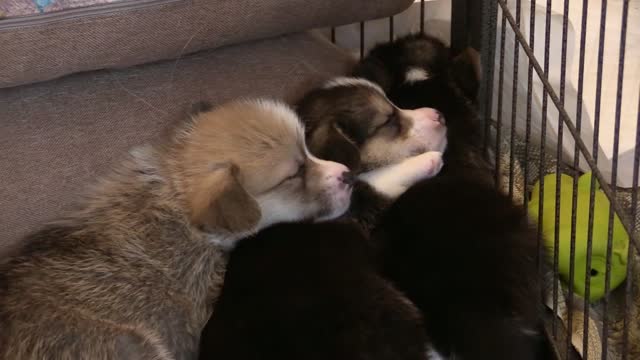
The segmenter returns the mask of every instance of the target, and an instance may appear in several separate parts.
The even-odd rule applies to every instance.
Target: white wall
[[[450,38],[450,30],[451,0],[425,0],[425,29],[427,33],[436,36],[449,44]],[[416,0],[408,9],[394,17],[394,35],[397,37],[420,30],[420,1]],[[385,18],[366,22],[365,25],[365,52],[372,48],[375,44],[389,41],[389,19]],[[360,50],[360,28],[359,24],[351,24],[336,28],[336,44],[352,52],[355,56],[359,56]],[[329,35],[329,29],[324,29],[324,33]]]
[[[635,146],[635,140],[640,82],[640,1],[630,0],[629,18],[627,31],[624,85],[621,121],[618,174],[618,186],[627,187],[631,185],[633,153]],[[606,34],[600,119],[599,158],[600,169],[607,177],[611,177],[611,159],[613,151],[614,126],[622,8],[623,0],[609,0],[606,22]],[[588,12],[583,101],[583,140],[591,149],[596,98],[596,80],[601,1],[590,1]],[[578,56],[581,27],[582,1],[570,1],[568,16],[569,24],[567,63],[566,108],[571,118],[575,120],[578,77]],[[560,65],[564,0],[552,1],[552,14],[549,79],[558,94],[560,86]],[[449,43],[450,35],[451,0],[426,0],[425,5],[425,29],[427,33],[434,35]],[[513,72],[514,33],[508,28],[506,33],[503,96],[503,119],[508,130],[511,119],[511,107]],[[517,92],[517,130],[524,135],[527,87],[526,78],[528,64],[524,52],[520,51],[519,72]],[[394,17],[394,32],[396,37],[420,30],[420,1],[416,0],[410,8]],[[389,41],[389,18],[365,22],[365,52],[377,43]],[[360,32],[359,23],[336,28],[336,41],[338,45],[349,50],[357,57],[360,51]],[[536,34],[535,54],[542,67],[544,57],[544,36],[546,2],[538,0],[536,14]],[[542,119],[542,84],[534,74],[534,89],[532,122],[534,133],[533,141],[540,140],[540,126]],[[549,99],[547,143],[550,151],[555,151],[559,115]],[[522,20],[521,31],[529,38],[529,18],[530,0],[522,0]],[[574,142],[565,130],[564,145],[566,159],[572,162]],[[496,117],[498,60],[496,58],[496,79],[494,97],[494,118]],[[515,13],[515,0],[507,0],[512,12]],[[496,44],[499,46],[500,28],[499,16]],[[588,170],[585,162],[581,162],[582,170]],[[327,37],[330,29],[324,29]]]
[[[618,186],[627,187],[631,186],[640,81],[640,28],[637,23],[640,18],[640,1],[631,1],[629,10],[622,103],[618,173]],[[600,120],[599,151],[599,168],[607,177],[611,177],[611,160],[613,152],[614,128],[621,27],[622,0],[609,0],[607,9]],[[597,63],[600,29],[601,1],[589,1],[586,34],[584,85],[582,115],[584,134],[583,139],[590,150],[592,145],[596,98]],[[582,2],[571,0],[568,14],[569,24],[567,45],[566,96],[566,109],[571,118],[575,120],[576,114],[582,8]],[[553,1],[552,9],[549,56],[550,60],[549,79],[556,92],[559,93],[561,64],[562,27],[564,1]],[[514,36],[507,23],[505,51],[503,98],[503,118],[510,123],[513,73]],[[517,117],[517,130],[523,133],[526,111],[526,75],[528,63],[522,50],[520,55],[517,97],[518,104]],[[545,2],[539,1],[536,11],[535,55],[542,67],[545,51]],[[535,141],[540,138],[539,129],[542,117],[542,84],[534,74],[534,91],[532,121]],[[547,142],[549,150],[555,152],[559,114],[549,99]],[[530,0],[523,0],[521,29],[528,41],[530,32],[529,19]],[[564,153],[568,160],[573,158],[573,141],[567,134],[564,138]],[[497,75],[494,90],[494,111],[497,104]],[[498,20],[497,44],[499,53],[500,22]],[[515,0],[509,0],[510,7],[515,14]],[[588,170],[585,162],[581,162],[581,169]],[[498,71],[498,60],[495,67]]]

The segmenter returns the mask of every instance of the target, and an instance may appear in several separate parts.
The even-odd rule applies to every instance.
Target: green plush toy
[[[589,299],[592,303],[602,298],[605,294],[605,277],[609,210],[610,204],[609,200],[596,183],[594,210],[592,258],[590,272],[590,290]],[[585,293],[589,204],[591,172],[581,176],[578,181],[577,193],[575,256],[575,269],[573,287],[575,292],[584,297]],[[573,185],[573,177],[561,174],[560,212],[559,227],[559,273],[565,282],[569,282],[570,260],[571,222]],[[629,237],[618,216],[614,214],[610,281],[611,289],[615,288],[623,282],[626,276],[627,258],[629,242]],[[553,257],[555,220],[556,174],[551,174],[544,177],[544,197],[542,227],[545,245],[551,257]],[[538,222],[539,216],[540,185],[538,181],[534,186],[528,206],[531,219]]]

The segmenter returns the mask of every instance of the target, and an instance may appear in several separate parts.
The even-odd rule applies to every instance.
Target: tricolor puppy
[[[391,103],[379,86],[363,79],[339,78],[309,93],[296,107],[306,126],[307,138],[311,151],[320,157],[347,164],[358,176],[350,210],[345,221],[316,224],[282,224],[263,230],[255,236],[242,242],[232,253],[221,296],[203,332],[200,360],[223,359],[245,360],[262,359],[331,359],[340,360],[364,359],[378,360],[395,359],[427,360],[426,339],[420,313],[392,284],[379,275],[377,245],[369,241],[367,232],[375,222],[378,214],[394,199],[417,181],[435,176],[442,166],[441,152],[445,149],[447,131],[444,118],[434,109],[403,110]]]
[[[435,359],[490,360],[512,359],[531,360],[548,359],[538,312],[543,284],[538,279],[536,233],[529,225],[524,209],[494,187],[494,168],[484,157],[479,119],[473,106],[460,89],[461,73],[444,45],[439,40],[423,35],[411,35],[375,47],[357,67],[356,73],[380,84],[397,104],[410,108],[433,106],[444,113],[448,127],[448,146],[444,156],[445,166],[437,177],[420,181],[395,201],[380,217],[373,234],[374,241],[381,246],[382,273],[418,307],[424,318],[426,333],[432,342],[431,353]]]
[[[444,154],[445,166],[440,174],[453,173],[460,175],[469,175],[473,178],[481,178],[489,183],[493,182],[492,166],[483,155],[482,129],[480,119],[474,106],[468,96],[476,96],[477,82],[472,71],[468,71],[470,61],[462,56],[452,58],[448,48],[438,39],[422,34],[416,34],[399,38],[395,41],[378,45],[355,67],[354,74],[378,84],[395,104],[406,109],[415,109],[430,107],[439,110],[447,120],[447,148]]]
[[[165,143],[138,149],[108,177],[100,182],[78,210],[26,239],[27,246],[0,268],[0,359],[187,359],[196,357],[200,332],[220,291],[226,264],[224,249],[231,247],[240,239],[277,222],[307,219],[328,219],[341,215],[349,205],[352,180],[345,166],[313,157],[307,150],[299,118],[290,108],[280,103],[266,100],[249,100],[231,103],[194,115],[191,121],[172,132]]]
[[[447,128],[444,116],[437,110],[430,108],[421,108],[410,110],[400,108],[389,100],[380,86],[361,78],[337,78],[308,94],[297,105],[296,109],[305,124],[310,150],[319,157],[347,165],[351,170],[390,198],[395,198],[407,189],[413,183],[423,178],[435,175],[442,167],[442,153],[447,145]]]

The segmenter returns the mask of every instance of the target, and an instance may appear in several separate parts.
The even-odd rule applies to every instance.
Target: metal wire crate
[[[543,252],[542,225],[544,215],[543,196],[540,201],[537,220],[539,252],[553,263],[552,286],[545,295],[550,301],[540,309],[546,321],[547,335],[558,359],[640,359],[640,250],[638,198],[638,182],[640,162],[640,92],[637,85],[624,78],[630,8],[639,8],[629,0],[610,2],[619,7],[619,30],[607,21],[608,0],[594,1],[583,0],[579,15],[580,31],[576,31],[577,75],[577,92],[568,95],[567,62],[570,4],[579,5],[580,1],[556,0],[555,5],[563,8],[557,31],[552,31],[552,0],[480,0],[451,0],[451,49],[455,53],[470,47],[480,51],[481,81],[477,104],[484,123],[484,141],[489,154],[495,155],[496,175],[507,174],[507,191],[512,195],[516,188],[524,189],[522,200],[526,210],[534,178],[539,180],[540,193],[544,193],[544,186],[555,188],[555,232],[551,240],[554,244],[552,253]],[[609,200],[605,284],[604,297],[598,302],[589,302],[591,289],[590,272],[586,272],[583,298],[576,295],[572,286],[563,286],[559,271],[559,230],[562,183],[559,178],[545,185],[544,176],[549,173],[564,173],[572,177],[570,260],[569,285],[575,280],[577,197],[578,176],[588,171],[592,172],[588,196],[587,270],[591,268],[596,182]],[[629,237],[625,282],[614,291],[611,285],[611,274],[614,214],[618,216]],[[585,95],[585,54],[589,45],[597,47],[595,97],[589,100]],[[619,169],[620,159],[621,119],[624,109],[627,115],[627,123],[633,119],[635,131],[622,133],[634,139],[631,151],[632,162]],[[603,81],[615,82],[615,116],[604,119],[602,113]],[[612,149],[610,162],[603,160],[601,126],[613,121]],[[616,77],[604,79],[604,57],[618,57]],[[366,52],[367,22],[358,23],[360,57]],[[420,17],[420,31],[425,31],[425,0],[414,3],[415,15]],[[587,43],[587,23],[596,24],[597,40],[592,44]],[[397,21],[392,16],[387,20],[390,41],[396,36]],[[609,34],[619,40],[617,51],[605,51]],[[626,188],[619,187],[621,170],[630,175]],[[587,121],[583,108],[587,105],[594,108],[592,123]],[[541,102],[536,102],[533,95],[537,83],[541,91]],[[337,30],[333,28],[329,35],[335,43]],[[516,163],[520,163],[523,174],[518,177]],[[626,102],[623,110],[623,90],[627,91]],[[560,45],[560,49],[551,47],[554,41]],[[559,59],[552,70],[552,59]],[[557,121],[550,124],[551,113]],[[592,14],[595,5],[599,12]],[[518,128],[518,119],[524,119]]]

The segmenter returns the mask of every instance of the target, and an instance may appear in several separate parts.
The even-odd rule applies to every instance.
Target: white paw
[[[444,164],[441,152],[431,151],[406,159],[406,169],[408,177],[411,178],[412,182],[405,185],[411,186],[416,182],[425,179],[433,177],[439,173]]]
[[[438,152],[428,152],[404,160],[400,163],[380,168],[364,174],[360,175],[360,178],[371,185],[374,189],[392,199],[396,198],[417,182],[437,175],[443,166],[442,153]]]

